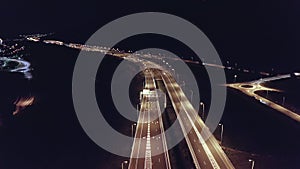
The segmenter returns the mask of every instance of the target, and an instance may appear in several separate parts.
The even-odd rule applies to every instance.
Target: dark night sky
[[[14,37],[19,34],[41,33],[54,32],[61,39],[78,42],[84,42],[94,32],[102,26],[112,20],[127,14],[146,11],[156,11],[170,13],[184,18],[195,24],[206,33],[213,43],[221,56],[251,68],[266,69],[267,71],[274,67],[280,71],[291,71],[296,69],[300,66],[297,61],[297,57],[300,53],[300,48],[298,48],[300,36],[299,32],[300,28],[299,18],[300,14],[299,8],[300,4],[297,0],[292,0],[288,1],[282,0],[247,1],[233,0],[211,0],[203,1],[199,0],[175,1],[93,1],[81,1],[77,2],[73,1],[11,1],[1,2],[1,21],[0,36],[6,38]]]

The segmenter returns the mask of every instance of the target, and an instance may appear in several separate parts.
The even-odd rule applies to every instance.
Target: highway
[[[186,135],[185,139],[195,165],[195,168],[200,169],[221,169],[225,168],[230,169],[234,168],[234,167],[214,137],[201,119],[198,115],[197,112],[190,103],[181,89],[170,73],[157,70],[156,69],[155,74],[159,74],[162,78],[173,105],[178,120],[182,129],[182,132]],[[210,137],[206,140],[203,139],[208,136]],[[202,135],[200,134],[205,134],[206,136]]]
[[[141,106],[135,134],[135,138],[133,143],[131,156],[128,169],[170,169],[171,167],[168,151],[165,134],[164,133],[164,128],[161,115],[161,112],[158,100],[158,95],[156,91],[155,92],[156,87],[154,78],[152,72],[146,69],[145,74],[145,85],[144,92],[142,98]]]
[[[142,97],[138,120],[136,125],[136,129],[128,168],[133,169],[148,169],[157,168],[162,169],[167,168],[167,169],[171,168],[169,155],[167,150],[167,144],[164,132],[164,125],[162,120],[160,107],[159,105],[155,82],[155,77],[161,77],[167,90],[169,96],[183,132],[186,136],[185,139],[196,169],[207,169],[234,168],[232,164],[218,143],[204,123],[198,115],[196,111],[190,103],[183,92],[170,73],[164,70],[159,64],[149,61],[150,58],[160,62],[170,58],[153,54],[147,54],[127,52],[116,49],[98,46],[93,46],[63,42],[54,40],[42,40],[38,38],[27,38],[27,40],[35,42],[41,42],[55,45],[64,46],[81,50],[86,51],[98,52],[128,60],[134,63],[143,63],[144,67],[148,67],[146,65],[157,68],[162,70],[147,69],[144,71],[145,75],[145,85]],[[233,69],[225,66],[207,63],[203,63],[201,65],[225,69]],[[184,60],[184,62],[191,63],[200,64],[201,62],[196,61]],[[158,151],[165,152],[157,155],[155,155]],[[204,140],[208,134],[209,138],[210,139]],[[178,60],[181,58],[177,58],[174,60]],[[200,135],[205,133],[205,136]]]
[[[206,126],[188,100],[183,92],[170,73],[152,69],[145,69],[145,87],[143,92],[140,112],[139,116],[129,165],[129,169],[138,169],[142,168],[146,169],[159,168],[171,168],[165,135],[164,134],[164,127],[159,107],[157,92],[153,89],[156,89],[155,81],[155,77],[160,77],[163,81],[170,98],[183,133],[190,153],[193,160],[194,165],[196,169],[233,169],[234,167],[222,149],[217,141]],[[159,150],[163,150],[164,153],[154,156]],[[160,137],[156,135],[161,134]],[[205,138],[209,138],[206,141]]]

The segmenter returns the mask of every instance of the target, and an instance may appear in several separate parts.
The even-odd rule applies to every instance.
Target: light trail
[[[144,72],[145,74],[145,86],[143,91],[146,90],[148,91],[143,93],[142,98],[141,107],[138,119],[136,132],[133,144],[128,168],[133,169],[137,169],[141,168],[146,169],[171,169],[171,167],[166,140],[161,117],[161,113],[159,108],[158,97],[155,87],[156,87],[154,78],[150,71],[146,69]],[[162,136],[156,136],[160,134]]]
[[[189,116],[181,101],[180,99],[180,101],[181,106],[184,110],[184,111],[189,119],[193,129],[197,135],[200,142],[204,148],[205,152],[209,159],[213,168],[216,169],[220,169],[220,168],[210,151],[205,142],[201,136],[197,128],[195,127],[194,122]],[[195,167],[200,169],[201,168],[197,157],[193,147],[191,143],[190,139],[187,133],[191,131],[189,131],[187,132],[181,117],[182,114],[179,114],[182,112],[178,112],[177,109],[174,109],[176,113],[182,129],[184,133],[186,140],[187,143],[194,161]],[[167,84],[165,77],[167,78],[170,83],[171,83],[171,81],[168,76],[163,76],[163,74],[161,74],[163,81]],[[180,98],[175,90],[174,86],[172,85],[171,85],[177,98]],[[172,101],[174,107],[176,107],[176,105],[173,99],[173,97],[170,97]],[[168,93],[172,93],[171,92],[167,86]],[[199,134],[199,135],[197,134],[198,132]]]
[[[30,66],[31,66],[30,62],[24,60],[20,58],[17,59],[13,58],[4,57],[0,57],[0,71],[7,72],[16,72],[23,73],[25,77],[25,78],[30,79],[32,78],[32,76],[30,72],[31,70]]]
[[[156,103],[157,110],[157,114],[159,122],[161,134],[162,138],[163,146],[166,162],[166,167],[167,169],[171,169],[171,165],[170,160],[168,149],[167,142],[166,138],[165,133],[162,117],[162,112],[161,112],[159,103],[158,99],[159,97],[157,91],[153,92],[155,93],[155,97],[157,98]],[[151,76],[153,80],[153,83],[155,86],[156,89],[155,80],[152,70],[151,72],[150,71],[151,75]]]
[[[234,167],[229,159],[218,143],[215,138],[201,119],[198,115],[197,112],[188,100],[180,87],[170,73],[164,72],[165,73],[160,73],[171,99],[173,107],[175,107],[175,111],[177,115],[178,120],[185,120],[182,124],[186,125],[191,124],[191,129],[185,138],[188,140],[193,140],[190,150],[191,154],[197,158],[193,161],[197,160],[200,165],[199,167],[204,168],[227,168],[233,169]],[[207,165],[206,158],[210,163],[212,165]],[[182,108],[183,111],[177,112]],[[186,128],[183,125],[182,129]],[[195,140],[197,137],[198,141]],[[200,129],[202,132],[200,133]],[[189,126],[186,127],[190,128]]]
[[[101,52],[101,53],[113,56],[118,57],[129,60],[133,62],[140,62],[139,58],[140,59],[142,58],[146,60],[153,59],[160,61],[164,59],[181,60],[187,63],[197,64],[198,66],[201,62],[203,66],[207,66],[216,68],[220,69],[233,70],[240,71],[246,73],[253,73],[256,71],[251,71],[247,69],[240,68],[236,68],[229,66],[225,66],[212,63],[205,63],[203,58],[202,62],[191,60],[180,58],[172,58],[159,54],[151,54],[149,53],[145,54],[137,52],[133,53],[132,54],[132,51],[125,52],[127,51],[121,51],[118,49],[111,48],[100,46],[87,45],[75,43],[66,43],[61,41],[55,40],[41,40],[41,37],[49,36],[46,34],[41,34],[40,36],[36,37],[33,35],[26,37],[25,36],[26,40],[34,42],[41,42],[46,44],[50,44],[54,45],[63,46],[84,51],[95,52]],[[257,72],[258,74],[266,76],[270,75],[270,73],[264,72]]]
[[[25,50],[24,46],[20,46],[17,44],[12,44],[14,45],[8,44],[6,44],[7,40],[3,41],[4,40],[1,40],[0,47],[0,71],[7,72],[16,72],[23,73],[25,77],[25,78],[30,79],[32,78],[32,76],[30,72],[30,64],[29,62],[22,59],[22,55],[21,52]]]
[[[32,95],[31,97],[27,97],[23,98],[22,96],[22,98],[18,98],[14,103],[16,106],[16,110],[11,114],[15,115],[19,114],[21,110],[25,109],[27,107],[32,105],[35,99]]]

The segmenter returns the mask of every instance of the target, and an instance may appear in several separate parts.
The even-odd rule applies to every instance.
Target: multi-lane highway
[[[164,83],[173,106],[182,131],[177,132],[183,132],[187,146],[194,163],[194,168],[200,169],[213,169],[234,168],[232,164],[214,137],[197,114],[197,113],[188,100],[183,92],[170,73],[152,69],[147,69],[145,72],[145,88],[142,100],[140,112],[130,161],[129,166],[130,169],[145,168],[171,168],[170,160],[167,148],[168,147],[164,133],[164,127],[162,117],[160,116],[160,112],[157,93],[154,89],[156,88],[154,76],[162,79]],[[153,157],[153,154],[157,154],[158,151],[164,152]]]
[[[170,73],[166,72],[156,71],[156,73],[159,73],[162,78],[171,100],[183,132],[186,135],[185,138],[196,168],[198,169],[202,168],[207,169],[234,168],[234,167],[214,137],[198,115],[196,111],[188,100],[183,92],[180,87],[171,75]],[[208,137],[209,135],[208,139],[204,139]]]
[[[27,37],[26,39],[30,41],[37,42],[41,41],[45,43],[63,46],[88,51],[98,52],[122,58],[135,63],[143,63],[144,67],[147,65],[163,70],[145,69],[145,85],[142,97],[138,120],[136,126],[135,138],[133,143],[129,166],[130,169],[143,169],[157,168],[162,169],[167,168],[171,168],[170,160],[168,152],[168,147],[165,134],[164,133],[164,126],[161,114],[160,106],[158,100],[158,93],[153,89],[156,89],[155,80],[154,76],[162,79],[166,88],[182,130],[183,134],[186,135],[185,140],[191,156],[195,165],[195,168],[212,168],[216,169],[221,168],[234,168],[232,164],[223,151],[216,140],[212,135],[188,100],[183,92],[172,76],[163,67],[156,63],[149,61],[149,58],[153,59],[159,62],[165,59],[171,59],[158,55],[126,52],[99,46],[93,46],[63,42],[54,40],[42,40],[38,37]],[[231,69],[231,67],[225,67],[220,65],[205,63],[201,63],[204,65],[224,69]],[[186,62],[199,64],[200,62],[196,61],[184,60]],[[204,139],[209,135],[209,139]],[[179,61],[179,58],[174,59]]]
[[[156,85],[152,74],[149,70],[145,70],[145,88],[142,96],[142,100],[141,105],[134,142],[132,148],[131,158],[129,164],[129,169],[170,169],[171,167],[166,140],[164,133],[164,128],[161,116],[160,105],[159,107],[158,96],[156,89],[155,91]]]

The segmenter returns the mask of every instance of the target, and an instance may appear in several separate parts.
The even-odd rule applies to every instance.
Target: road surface
[[[185,138],[194,163],[196,169],[233,169],[234,167],[214,137],[198,115],[196,111],[188,100],[183,92],[170,73],[157,70],[156,69],[155,74],[159,74],[162,78],[167,90],[171,100],[181,127],[183,132],[186,136]],[[206,140],[204,140],[205,136],[203,134],[210,137]]]
[[[298,122],[300,122],[300,115],[295,112],[292,111],[268,99],[257,94],[255,93],[258,91],[276,91],[280,92],[280,91],[275,89],[269,88],[262,86],[262,83],[282,79],[290,78],[292,76],[289,74],[285,75],[280,75],[272,77],[265,78],[261,78],[261,79],[249,82],[238,83],[228,84],[226,86],[236,89],[240,91],[249,96],[253,97],[257,100],[266,105],[276,110],[293,119]]]
[[[170,162],[166,140],[164,133],[164,129],[161,114],[161,112],[158,100],[158,95],[156,89],[155,81],[152,74],[149,70],[145,70],[145,89],[149,92],[142,94],[142,99],[139,117],[138,119],[136,132],[129,164],[129,169],[170,169],[171,167]]]

